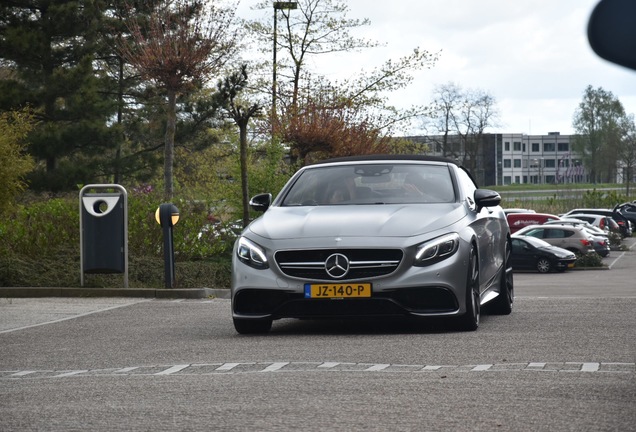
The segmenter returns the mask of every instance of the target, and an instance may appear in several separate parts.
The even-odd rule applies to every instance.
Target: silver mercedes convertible
[[[253,210],[265,212],[247,226],[236,241],[233,252],[231,298],[233,323],[238,333],[265,333],[271,330],[273,321],[281,318],[324,319],[359,317],[448,317],[464,330],[476,330],[479,325],[482,305],[489,304],[488,310],[496,314],[511,314],[514,298],[509,227],[497,192],[478,188],[469,173],[456,163],[448,159],[420,156],[375,155],[334,159],[304,167],[297,171],[273,200],[271,194],[259,194],[249,201]]]

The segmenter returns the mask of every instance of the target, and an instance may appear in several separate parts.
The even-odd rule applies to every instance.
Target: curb
[[[194,299],[215,298],[230,299],[230,289],[224,289],[201,288],[197,289],[165,289],[143,288],[61,288],[35,287],[14,287],[12,288],[0,288],[0,298],[26,298],[49,297],[131,297],[146,298],[169,299]]]

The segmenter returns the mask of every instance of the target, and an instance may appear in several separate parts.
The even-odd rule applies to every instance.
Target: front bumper
[[[233,260],[232,283],[232,314],[234,318],[246,319],[315,318],[394,316],[412,316],[417,317],[462,315],[465,311],[466,286],[469,246],[460,241],[460,246],[456,253],[441,261],[422,267],[412,265],[414,253],[409,248],[404,249],[404,257],[395,271],[388,275],[378,277],[332,281],[343,284],[350,282],[373,284],[371,298],[354,298],[320,299],[305,298],[304,285],[308,283],[324,283],[325,281],[291,277],[283,273],[272,260],[269,269],[256,269],[246,265],[237,259]]]
[[[459,310],[459,304],[453,291],[444,287],[422,287],[390,290],[372,294],[372,298],[312,299],[304,298],[304,294],[274,289],[243,289],[237,292],[233,299],[233,317],[238,318],[245,318],[249,317],[260,318],[268,317],[273,319],[286,318],[322,318],[345,317],[390,316],[426,316],[455,315]]]

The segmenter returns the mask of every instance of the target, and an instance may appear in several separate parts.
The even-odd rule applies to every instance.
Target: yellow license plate
[[[349,284],[305,284],[304,288],[305,298],[324,299],[353,298],[370,297],[372,291],[370,283],[353,283]]]
[[[576,263],[568,263],[567,266],[569,268],[574,268],[575,264]]]

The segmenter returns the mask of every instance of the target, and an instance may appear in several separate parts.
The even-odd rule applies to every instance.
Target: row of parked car
[[[636,201],[616,205],[613,209],[583,208],[574,209],[562,215],[539,213],[529,209],[505,209],[512,236],[512,264],[514,269],[533,269],[542,273],[554,271],[562,271],[573,268],[578,256],[597,254],[603,257],[609,256],[612,244],[620,244],[622,238],[631,236],[636,227]]]

